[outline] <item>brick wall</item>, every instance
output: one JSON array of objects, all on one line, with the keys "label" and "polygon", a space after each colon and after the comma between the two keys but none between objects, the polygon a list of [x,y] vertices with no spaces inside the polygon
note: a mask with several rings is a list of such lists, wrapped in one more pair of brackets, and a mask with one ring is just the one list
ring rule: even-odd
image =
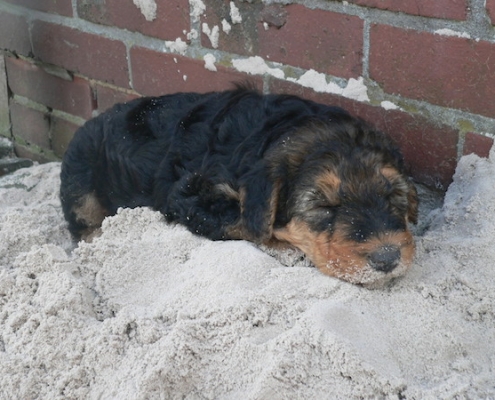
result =
[{"label": "brick wall", "polygon": [[459,156],[472,152],[487,157],[495,132],[495,0],[355,0],[341,1],[319,0],[306,1],[144,0],[0,0],[0,46],[4,60],[0,60],[0,135],[13,138],[17,154],[41,161],[57,159],[62,156],[75,130],[86,120],[114,104],[143,95],[156,95],[179,91],[208,91],[230,88],[232,81],[249,79],[264,92],[288,92],[326,103],[340,105],[392,135],[401,146],[412,174],[417,181],[445,189],[449,183]]}]

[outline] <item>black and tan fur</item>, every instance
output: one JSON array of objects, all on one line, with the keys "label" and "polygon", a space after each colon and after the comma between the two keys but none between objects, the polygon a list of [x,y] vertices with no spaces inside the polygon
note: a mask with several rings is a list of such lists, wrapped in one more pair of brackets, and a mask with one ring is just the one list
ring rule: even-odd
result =
[{"label": "black and tan fur", "polygon": [[168,221],[183,224],[192,232],[214,240],[243,239],[262,244],[287,243],[302,250],[323,273],[356,283],[368,284],[402,274],[411,262],[414,251],[413,239],[406,223],[417,220],[417,198],[415,188],[405,173],[401,153],[389,138],[341,109],[286,95],[262,95],[245,87],[230,91],[204,94],[182,93],[152,98],[143,98],[119,105],[91,120],[78,130],[64,157],[61,175],[61,200],[70,231],[76,240],[89,238],[106,216],[115,214],[119,207],[148,206],[160,211]]}]

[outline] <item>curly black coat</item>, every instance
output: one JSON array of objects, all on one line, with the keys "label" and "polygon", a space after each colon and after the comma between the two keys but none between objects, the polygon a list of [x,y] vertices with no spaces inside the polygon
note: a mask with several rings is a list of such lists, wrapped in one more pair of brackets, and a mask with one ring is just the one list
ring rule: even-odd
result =
[{"label": "curly black coat", "polygon": [[148,206],[160,211],[168,221],[183,224],[192,232],[214,240],[245,239],[259,243],[288,242],[305,252],[324,273],[358,283],[377,280],[381,275],[391,275],[398,265],[410,265],[414,246],[406,222],[416,220],[417,200],[414,186],[406,176],[400,151],[389,138],[341,109],[287,95],[264,95],[240,86],[235,90],[203,94],[185,93],[137,99],[125,104],[119,104],[88,122],[77,131],[63,158],[60,193],[64,214],[74,239],[88,238],[106,216],[115,214],[119,207]]}]

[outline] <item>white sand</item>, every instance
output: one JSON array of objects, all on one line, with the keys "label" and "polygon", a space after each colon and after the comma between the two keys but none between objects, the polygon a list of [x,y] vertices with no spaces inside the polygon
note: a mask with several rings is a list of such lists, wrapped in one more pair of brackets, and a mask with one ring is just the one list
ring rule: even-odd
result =
[{"label": "white sand", "polygon": [[417,258],[409,274],[390,287],[371,291],[324,276],[306,264],[297,252],[276,254],[274,258],[246,242],[213,242],[193,236],[180,226],[167,226],[159,214],[146,209],[126,210],[104,222],[103,236],[68,253],[71,247],[57,198],[59,163],[36,166],[0,179],[0,399],[328,399],[373,398],[410,399],[495,398],[495,150],[490,161],[471,156],[463,157],[442,209],[423,217],[423,225],[431,221],[431,229],[417,239]]}]

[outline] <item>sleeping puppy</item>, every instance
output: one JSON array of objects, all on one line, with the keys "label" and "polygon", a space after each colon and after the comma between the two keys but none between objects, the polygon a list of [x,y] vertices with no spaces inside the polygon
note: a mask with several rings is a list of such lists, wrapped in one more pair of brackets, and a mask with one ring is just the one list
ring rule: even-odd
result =
[{"label": "sleeping puppy", "polygon": [[357,284],[372,285],[403,274],[412,262],[415,246],[407,224],[417,220],[417,194],[414,186],[405,174],[402,156],[390,139],[340,108],[328,106],[288,95],[265,95],[240,86],[236,90],[203,94],[185,93],[143,98],[118,105],[88,122],[77,131],[65,154],[62,165],[60,194],[65,217],[75,240],[90,238],[106,216],[114,215],[119,207],[151,207],[161,212],[167,221],[183,224],[193,233],[215,240],[242,239],[271,246],[282,242],[301,249],[322,273]]}]

